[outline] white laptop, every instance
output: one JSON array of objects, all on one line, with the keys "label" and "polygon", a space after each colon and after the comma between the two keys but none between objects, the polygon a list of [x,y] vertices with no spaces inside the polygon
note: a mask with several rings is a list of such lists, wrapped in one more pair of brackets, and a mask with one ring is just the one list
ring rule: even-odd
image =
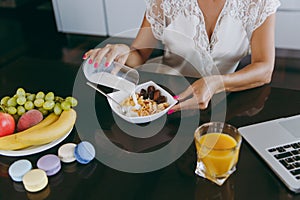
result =
[{"label": "white laptop", "polygon": [[296,115],[291,117],[278,119],[260,123],[238,128],[242,136],[266,162],[269,166],[278,176],[289,189],[299,194],[300,190],[300,115]]}]

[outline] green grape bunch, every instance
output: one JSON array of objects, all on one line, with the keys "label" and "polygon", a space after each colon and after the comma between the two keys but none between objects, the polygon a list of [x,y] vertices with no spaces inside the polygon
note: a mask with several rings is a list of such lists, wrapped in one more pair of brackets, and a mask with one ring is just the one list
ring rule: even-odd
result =
[{"label": "green grape bunch", "polygon": [[76,98],[71,96],[68,96],[65,98],[55,95],[55,93],[51,91],[47,92],[43,91],[39,91],[35,93],[26,92],[24,88],[18,88],[13,96],[5,96],[1,98],[0,105],[0,110],[1,110],[17,117],[19,117],[26,112],[32,109],[36,109],[40,111],[45,116],[49,114],[54,112],[56,115],[60,115],[64,110],[69,110],[74,107],[77,106],[78,102]]}]

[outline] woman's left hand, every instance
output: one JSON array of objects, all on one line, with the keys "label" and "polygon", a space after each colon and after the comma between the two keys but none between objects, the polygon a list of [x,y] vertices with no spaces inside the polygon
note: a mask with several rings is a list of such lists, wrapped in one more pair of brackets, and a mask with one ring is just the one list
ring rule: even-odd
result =
[{"label": "woman's left hand", "polygon": [[213,95],[220,92],[224,90],[224,85],[222,80],[222,76],[216,76],[210,76],[202,78],[196,81],[191,85],[183,92],[177,96],[175,97],[180,103],[174,106],[170,109],[168,113],[170,114],[177,111],[181,110],[196,109],[206,109]]}]

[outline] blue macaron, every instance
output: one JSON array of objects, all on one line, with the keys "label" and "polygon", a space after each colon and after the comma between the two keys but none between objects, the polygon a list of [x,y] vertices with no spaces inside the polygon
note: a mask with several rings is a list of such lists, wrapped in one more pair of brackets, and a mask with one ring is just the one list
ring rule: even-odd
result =
[{"label": "blue macaron", "polygon": [[10,176],[13,180],[17,182],[21,182],[24,175],[32,169],[32,165],[30,161],[25,159],[20,159],[22,160],[18,160],[11,164],[8,171]]},{"label": "blue macaron", "polygon": [[95,156],[95,150],[94,146],[90,143],[86,141],[82,141],[75,147],[74,154],[77,161],[82,164],[86,164],[93,160]]}]

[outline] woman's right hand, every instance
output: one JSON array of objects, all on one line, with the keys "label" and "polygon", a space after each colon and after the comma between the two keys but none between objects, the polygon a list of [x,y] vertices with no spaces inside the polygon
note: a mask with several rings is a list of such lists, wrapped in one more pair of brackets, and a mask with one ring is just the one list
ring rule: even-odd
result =
[{"label": "woman's right hand", "polygon": [[105,47],[101,48],[92,49],[86,52],[83,56],[83,60],[90,59],[88,60],[89,64],[90,64],[94,63],[94,67],[98,67],[100,62],[104,59],[102,58],[106,58],[105,65],[107,67],[114,61],[119,62],[117,63],[125,64],[130,52],[130,47],[125,44],[107,44]]}]

